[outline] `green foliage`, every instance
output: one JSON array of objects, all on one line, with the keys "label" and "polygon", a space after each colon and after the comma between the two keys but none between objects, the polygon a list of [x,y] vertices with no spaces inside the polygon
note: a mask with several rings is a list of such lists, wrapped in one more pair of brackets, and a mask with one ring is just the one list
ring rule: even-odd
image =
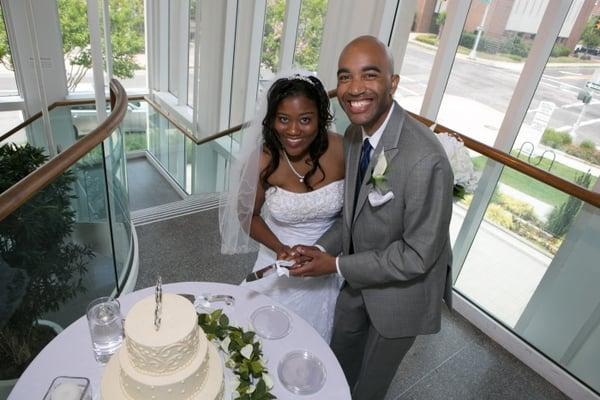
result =
[{"label": "green foliage", "polygon": [[600,30],[596,26],[600,20],[600,16],[595,16],[597,17],[590,18],[587,23],[581,36],[580,40],[586,47],[590,47],[594,48],[600,46]]},{"label": "green foliage", "polygon": [[[254,332],[230,325],[228,317],[218,309],[209,314],[198,314],[198,323],[206,334],[208,339],[227,352],[229,357],[225,363],[233,372],[239,380],[239,384],[236,389],[238,396],[233,400],[268,400],[276,398],[270,392],[269,386],[265,380],[265,376],[268,372],[262,357],[261,343],[256,340]],[[247,348],[249,353],[244,354]],[[249,389],[254,385],[254,390]]]},{"label": "green foliage", "polygon": [[[294,63],[299,66],[310,71],[316,71],[318,66],[318,62],[325,15],[327,6],[327,0],[304,0],[302,3],[298,27],[297,42],[294,57]],[[285,6],[286,2],[283,0],[268,0],[265,21],[261,66],[272,71],[277,71],[279,66],[279,54],[285,16]]]},{"label": "green foliage", "polygon": [[445,22],[447,15],[446,11],[442,11],[436,15],[435,21],[438,27],[442,27],[445,23]]},{"label": "green foliage", "polygon": [[294,63],[303,68],[310,71],[317,71],[323,30],[325,22],[325,17],[327,9],[327,0],[304,0],[302,3],[298,28],[296,51],[294,58]]},{"label": "green foliage", "polygon": [[547,146],[557,149],[561,149],[568,145],[572,143],[572,138],[568,132],[562,132],[551,128],[547,128],[544,132],[541,139],[541,143]]},{"label": "green foliage", "polygon": [[[552,210],[548,218],[546,229],[556,237],[561,237],[565,235],[582,206],[582,201],[571,195],[567,200],[567,201]],[[591,181],[591,174],[589,173],[579,175],[576,179],[576,183],[585,188],[589,188]]]},{"label": "green foliage", "polygon": [[10,70],[14,70],[13,62],[8,40],[2,9],[0,7],[0,63],[2,63],[4,67]]},{"label": "green foliage", "polygon": [[[135,56],[144,51],[144,19],[143,0],[110,0],[110,6],[111,44],[112,48],[113,72],[115,76],[122,78],[132,78],[135,71],[141,67],[135,62]],[[69,90],[73,90],[91,67],[91,54],[87,15],[87,2],[83,0],[58,0],[58,7],[63,43],[63,51],[68,62],[67,81]]]},{"label": "green foliage", "polygon": [[[89,259],[94,256],[88,247],[69,241],[75,219],[75,212],[69,207],[73,197],[71,187],[75,179],[72,173],[68,171],[39,192],[0,223],[0,257],[12,268],[19,269],[25,272],[29,281],[24,295],[18,307],[9,320],[7,325],[1,329],[2,337],[9,338],[23,349],[32,347],[32,329],[37,319],[51,311],[57,311],[64,302],[85,291],[83,281]],[[4,191],[48,160],[41,149],[33,147],[28,144],[22,147],[11,144],[0,146],[0,192]],[[14,359],[3,346],[0,350],[0,366],[7,366],[20,373],[32,359]],[[28,351],[20,351],[19,354],[26,355]],[[30,356],[36,356],[35,352],[29,351]]]},{"label": "green foliage", "polygon": [[595,144],[591,146],[586,145],[584,146],[569,145],[564,148],[564,151],[568,154],[581,159],[600,166],[600,151],[595,148]]},{"label": "green foliage", "polygon": [[531,45],[528,43],[523,42],[519,36],[516,35],[511,38],[507,38],[507,39],[502,45],[501,50],[502,52],[521,57],[527,57],[530,49]]},{"label": "green foliage", "polygon": [[595,150],[596,148],[596,147],[593,141],[589,140],[583,140],[579,145],[582,149]]},{"label": "green foliage", "polygon": [[551,57],[565,57],[570,55],[571,51],[569,48],[560,44],[555,44],[551,52]]},{"label": "green foliage", "polygon": [[283,25],[285,17],[285,0],[268,0],[267,3],[264,30],[264,35],[262,51],[262,58],[261,63],[262,67],[273,71],[277,71],[279,63],[279,52],[283,30]]},{"label": "green foliage", "polygon": [[500,226],[510,229],[512,228],[513,221],[511,213],[503,208],[503,207],[497,204],[490,204],[487,209],[485,215],[486,218]]},{"label": "green foliage", "polygon": [[415,40],[431,45],[436,46],[438,45],[438,40],[435,34],[420,34],[415,37]]}]

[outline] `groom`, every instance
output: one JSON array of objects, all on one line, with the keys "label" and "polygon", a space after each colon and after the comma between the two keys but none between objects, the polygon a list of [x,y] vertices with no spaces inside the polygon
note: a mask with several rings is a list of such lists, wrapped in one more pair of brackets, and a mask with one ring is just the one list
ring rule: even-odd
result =
[{"label": "groom", "polygon": [[352,392],[353,399],[383,399],[398,366],[418,335],[436,333],[440,330],[442,298],[450,307],[451,285],[451,246],[449,238],[449,223],[451,219],[453,175],[443,148],[430,130],[407,114],[392,98],[400,78],[394,73],[393,62],[386,46],[374,37],[362,36],[349,43],[339,56],[337,98],[352,123],[345,134],[346,171],[343,216],[317,241],[317,247],[298,246],[294,249],[309,261],[291,270],[291,274],[297,276],[316,276],[338,272],[345,280],[337,301],[331,346],[344,371]]}]

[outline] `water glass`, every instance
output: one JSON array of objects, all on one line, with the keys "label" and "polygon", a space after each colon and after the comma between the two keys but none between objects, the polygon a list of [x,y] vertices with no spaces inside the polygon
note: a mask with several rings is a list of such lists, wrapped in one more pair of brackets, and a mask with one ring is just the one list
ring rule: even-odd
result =
[{"label": "water glass", "polygon": [[110,357],[120,346],[124,338],[122,317],[118,300],[110,297],[101,297],[94,300],[88,305],[87,312],[87,318],[91,336],[93,350],[97,361],[102,363],[106,363]]},{"label": "water glass", "polygon": [[88,378],[82,377],[58,376],[52,382],[43,400],[92,400],[92,394],[90,386],[90,382]]}]

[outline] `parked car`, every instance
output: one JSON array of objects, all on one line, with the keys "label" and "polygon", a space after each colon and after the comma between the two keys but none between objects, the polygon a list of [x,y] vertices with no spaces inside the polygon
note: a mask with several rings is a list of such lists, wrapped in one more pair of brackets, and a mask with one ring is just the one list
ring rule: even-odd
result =
[{"label": "parked car", "polygon": [[[147,103],[142,101],[129,101],[127,113],[121,125],[122,132],[145,132],[148,110]],[[94,104],[86,104],[82,105],[71,106],[71,113],[73,124],[78,129],[78,135],[84,135],[95,129],[98,125],[96,114],[96,109]]]}]

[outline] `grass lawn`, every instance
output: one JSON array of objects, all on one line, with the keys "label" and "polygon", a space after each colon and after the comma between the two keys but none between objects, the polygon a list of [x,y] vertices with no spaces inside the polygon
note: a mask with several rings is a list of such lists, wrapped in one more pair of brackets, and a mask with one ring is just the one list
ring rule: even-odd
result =
[{"label": "grass lawn", "polygon": [[[552,187],[510,168],[505,168],[500,178],[500,182],[537,199],[553,206],[558,206],[567,200],[570,196]],[[576,176],[581,175],[580,171],[556,162],[555,161],[549,172],[569,181],[574,182]],[[476,170],[481,171],[485,164],[487,157],[480,156],[472,159]],[[544,158],[537,167],[547,171],[551,160]],[[518,158],[528,163],[527,156],[522,155]],[[592,176],[591,188],[598,179]],[[535,157],[530,161],[535,165],[539,158]],[[516,152],[512,152],[511,155],[516,156]]]}]

